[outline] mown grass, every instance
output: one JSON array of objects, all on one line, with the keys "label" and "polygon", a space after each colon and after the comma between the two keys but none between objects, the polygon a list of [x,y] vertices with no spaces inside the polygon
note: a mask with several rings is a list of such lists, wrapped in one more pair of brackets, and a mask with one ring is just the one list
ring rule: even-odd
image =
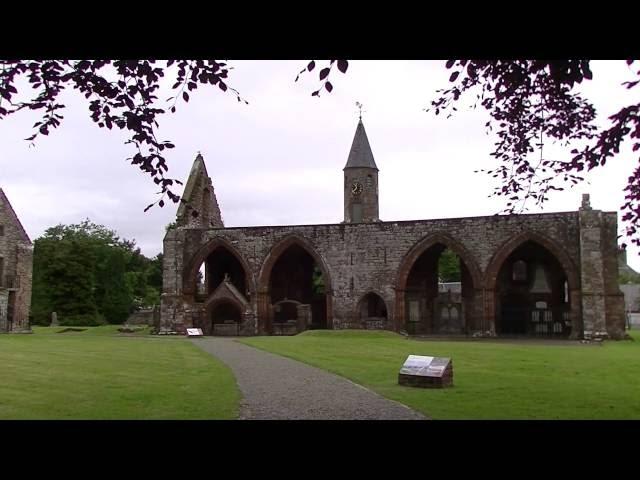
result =
[{"label": "mown grass", "polygon": [[[601,346],[575,344],[525,343],[498,341],[422,341],[409,339],[389,332],[347,331],[310,331],[294,337],[257,337],[241,340],[246,344],[307,363],[335,373],[371,389],[388,398],[399,401],[435,419],[640,419],[640,341],[610,341]],[[447,389],[421,389],[397,385],[398,371],[409,354],[452,357],[454,373],[454,387]],[[633,335],[640,340],[637,330]]]},{"label": "mown grass", "polygon": [[182,338],[150,337],[143,328],[138,335],[118,335],[117,326],[91,327],[81,332],[57,333],[68,327],[34,327],[34,335],[0,335],[0,419],[232,419],[238,417],[240,393],[232,373],[225,365]]}]

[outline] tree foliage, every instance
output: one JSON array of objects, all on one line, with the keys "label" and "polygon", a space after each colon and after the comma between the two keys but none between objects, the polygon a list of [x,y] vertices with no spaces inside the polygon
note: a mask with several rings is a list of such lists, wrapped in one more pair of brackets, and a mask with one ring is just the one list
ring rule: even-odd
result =
[{"label": "tree foliage", "polygon": [[460,282],[461,280],[460,259],[454,252],[447,248],[443,251],[438,260],[438,273],[439,281],[444,283],[451,282]]},{"label": "tree foliage", "polygon": [[144,257],[133,241],[120,239],[114,231],[86,220],[79,224],[71,225],[60,225],[47,229],[43,235],[34,241],[33,292],[32,311],[34,323],[49,325],[51,312],[56,312],[61,324],[74,325],[95,325],[103,323],[123,323],[133,310],[158,304],[162,283],[161,254],[152,260]]},{"label": "tree foliage", "polygon": [[[630,139],[634,153],[640,150],[640,103],[628,105],[609,117],[610,125],[602,130],[596,126],[596,112],[591,102],[576,91],[576,85],[593,78],[589,60],[578,59],[557,61],[537,60],[448,60],[445,66],[452,70],[449,88],[441,90],[429,109],[437,115],[448,111],[450,115],[457,110],[458,102],[476,92],[474,106],[481,105],[491,116],[485,127],[495,132],[498,140],[492,153],[500,163],[498,167],[485,172],[500,181],[493,193],[506,199],[505,213],[525,210],[528,199],[543,205],[551,193],[582,181],[584,173],[602,165],[618,154],[623,143]],[[163,206],[165,195],[176,203],[181,199],[170,188],[179,181],[166,176],[168,169],[164,151],[175,146],[169,141],[156,139],[159,118],[167,112],[175,112],[178,101],[188,102],[192,91],[203,85],[215,85],[223,92],[234,92],[238,101],[247,103],[227,82],[230,68],[226,62],[214,60],[187,60],[160,62],[154,60],[76,61],[41,60],[0,60],[0,120],[23,109],[44,111],[42,119],[34,124],[35,133],[27,139],[32,142],[38,135],[46,135],[62,121],[61,109],[65,107],[56,99],[65,88],[78,89],[88,101],[91,118],[102,128],[127,130],[134,152],[131,163],[150,175],[161,188],[159,201],[149,204]],[[624,189],[626,202],[621,206],[628,236],[640,246],[640,161],[636,165]],[[333,92],[334,86],[330,78],[335,69],[345,74],[350,64],[347,60],[329,60],[323,65],[312,59],[296,78],[316,70],[321,86],[310,94],[319,97],[322,91]],[[551,139],[572,148],[566,158],[548,158],[543,155],[545,139]],[[18,80],[24,76],[38,93],[32,98],[18,99]],[[171,81],[174,94],[163,102],[158,99],[161,80],[165,77]],[[635,72],[638,79],[622,83],[629,90],[640,84],[640,70]],[[627,64],[634,69],[638,64],[628,59]],[[193,215],[199,214],[192,206],[186,205]]]},{"label": "tree foliage", "polygon": [[[581,182],[585,172],[601,166],[620,152],[621,145],[627,140],[631,140],[633,152],[640,150],[640,103],[628,105],[609,117],[611,123],[608,128],[600,129],[595,124],[596,112],[591,102],[581,96],[576,90],[576,85],[593,77],[589,60],[542,61],[518,60],[500,61],[448,60],[445,67],[453,70],[449,80],[454,86],[440,91],[440,96],[430,104],[436,115],[446,111],[450,114],[456,110],[455,104],[466,95],[475,92],[475,101],[487,110],[492,119],[485,125],[499,137],[492,155],[501,162],[497,169],[485,171],[500,182],[493,195],[507,197],[506,211],[510,213],[524,209],[526,201],[532,198],[538,206],[548,200],[550,193]],[[640,156],[636,161],[636,167],[624,188],[626,193],[622,219],[627,222],[626,232],[633,242],[640,245]],[[544,157],[545,139],[552,139],[571,149],[566,158],[558,159]],[[640,84],[640,69],[634,73],[639,79],[622,83],[628,90]],[[627,63],[632,69],[635,63],[628,59]]]},{"label": "tree foliage", "polygon": [[[159,118],[168,111],[175,112],[178,101],[189,102],[189,93],[201,85],[214,85],[224,92],[230,91],[235,93],[238,101],[248,103],[239,96],[238,92],[226,84],[230,69],[225,62],[214,60],[171,60],[164,62],[153,60],[82,60],[78,61],[60,60],[0,60],[0,119],[24,109],[44,111],[42,117],[33,127],[35,131],[27,140],[32,141],[39,135],[48,135],[52,129],[59,127],[63,119],[62,111],[65,107],[58,99],[61,92],[68,88],[73,88],[83,94],[89,104],[90,118],[100,126],[111,130],[114,126],[129,133],[127,144],[132,144],[134,153],[128,160],[150,176],[161,187],[160,198],[146,209],[157,203],[162,208],[165,196],[178,203],[180,197],[171,190],[172,185],[182,182],[165,176],[168,171],[164,150],[174,148],[174,144],[167,140],[159,140],[156,135]],[[176,93],[162,102],[158,98],[160,84],[165,74],[171,74],[173,81],[172,90]],[[17,84],[22,77],[26,77],[30,85],[38,93],[31,98],[18,95]]]}]

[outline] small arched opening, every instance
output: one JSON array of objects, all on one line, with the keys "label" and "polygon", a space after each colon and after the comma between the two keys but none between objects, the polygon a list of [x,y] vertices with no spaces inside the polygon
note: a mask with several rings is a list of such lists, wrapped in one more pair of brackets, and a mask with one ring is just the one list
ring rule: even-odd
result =
[{"label": "small arched opening", "polygon": [[240,306],[230,301],[220,301],[211,307],[209,316],[210,322],[210,331],[212,335],[232,336],[236,336],[240,335],[240,330],[242,319],[242,312]]},{"label": "small arched opening", "polygon": [[370,292],[363,296],[358,305],[358,309],[359,319],[365,328],[370,329],[381,329],[386,327],[388,318],[388,313],[386,304],[383,298],[379,295],[373,292]]}]

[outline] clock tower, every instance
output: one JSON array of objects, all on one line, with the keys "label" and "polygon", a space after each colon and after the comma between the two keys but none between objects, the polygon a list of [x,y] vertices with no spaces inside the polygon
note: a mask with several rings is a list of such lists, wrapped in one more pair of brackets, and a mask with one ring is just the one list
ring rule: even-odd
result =
[{"label": "clock tower", "polygon": [[344,223],[379,222],[378,181],[378,172],[361,117],[360,119],[355,134],[347,162],[343,170],[344,174]]}]

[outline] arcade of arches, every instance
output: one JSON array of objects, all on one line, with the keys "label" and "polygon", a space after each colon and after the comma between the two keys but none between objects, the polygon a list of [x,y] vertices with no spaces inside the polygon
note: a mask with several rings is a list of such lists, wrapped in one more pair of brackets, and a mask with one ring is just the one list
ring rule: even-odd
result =
[{"label": "arcade of arches", "polygon": [[[583,195],[582,204],[576,211],[518,215],[498,215],[410,221],[382,221],[379,217],[378,169],[363,123],[359,122],[344,170],[344,221],[331,224],[236,227],[225,227],[210,178],[201,154],[196,157],[182,199],[195,206],[207,204],[195,217],[181,203],[174,226],[165,234],[160,332],[185,332],[185,328],[200,327],[206,335],[267,335],[292,334],[311,329],[373,328],[407,332],[414,335],[484,335],[574,338],[623,338],[625,334],[625,301],[618,285],[617,213],[592,209],[588,195]],[[353,215],[355,205],[360,205],[362,215]]]}]

